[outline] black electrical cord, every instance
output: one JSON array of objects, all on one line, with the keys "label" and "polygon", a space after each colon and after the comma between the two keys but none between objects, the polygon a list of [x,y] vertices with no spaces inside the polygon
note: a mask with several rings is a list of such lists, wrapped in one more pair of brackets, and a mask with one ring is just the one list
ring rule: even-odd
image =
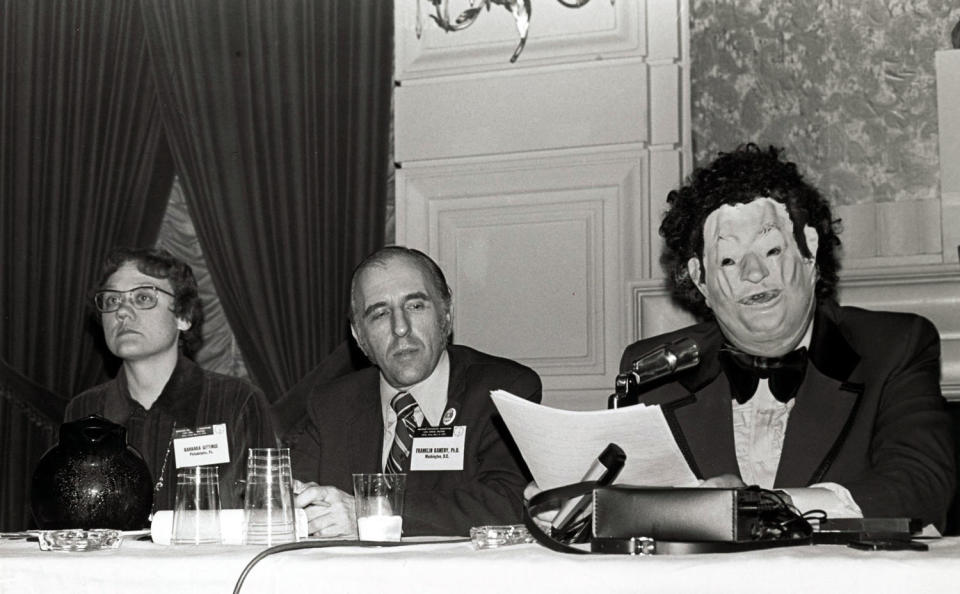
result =
[{"label": "black electrical cord", "polygon": [[[409,546],[421,544],[433,544],[433,541],[369,541],[347,540],[314,540],[280,544],[265,549],[256,555],[246,566],[241,573],[233,590],[233,594],[239,594],[246,577],[257,563],[268,556],[278,553],[295,550],[318,548],[343,547],[386,547]],[[468,542],[470,538],[460,538],[441,541],[445,543],[454,542]]]}]

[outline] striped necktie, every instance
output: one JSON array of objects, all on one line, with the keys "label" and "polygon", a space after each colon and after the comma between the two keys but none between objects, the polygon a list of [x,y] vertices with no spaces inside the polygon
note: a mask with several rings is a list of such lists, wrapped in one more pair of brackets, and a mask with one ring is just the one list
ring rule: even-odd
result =
[{"label": "striped necktie", "polygon": [[389,403],[397,415],[397,421],[394,439],[384,468],[386,473],[395,474],[404,472],[404,467],[409,465],[408,461],[412,444],[413,435],[417,426],[414,414],[418,406],[413,396],[406,392],[398,392]]}]

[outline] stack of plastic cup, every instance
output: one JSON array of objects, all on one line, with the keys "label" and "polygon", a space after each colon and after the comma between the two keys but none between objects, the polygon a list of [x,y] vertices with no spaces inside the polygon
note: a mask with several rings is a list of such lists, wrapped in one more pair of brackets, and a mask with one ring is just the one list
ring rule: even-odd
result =
[{"label": "stack of plastic cup", "polygon": [[245,544],[271,545],[295,541],[295,518],[292,495],[292,475],[289,448],[250,448],[248,454],[246,488],[244,505],[245,513]]},{"label": "stack of plastic cup", "polygon": [[221,542],[219,479],[217,466],[198,466],[178,469],[176,498],[171,539],[171,544],[212,544]]}]

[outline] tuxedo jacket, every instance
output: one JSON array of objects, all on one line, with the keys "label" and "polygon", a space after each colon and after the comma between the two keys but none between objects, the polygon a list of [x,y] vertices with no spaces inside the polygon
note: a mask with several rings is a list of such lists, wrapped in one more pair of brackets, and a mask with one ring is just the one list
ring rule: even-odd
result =
[{"label": "tuxedo jacket", "polygon": [[[403,520],[404,535],[468,535],[472,526],[491,524],[512,524],[521,522],[522,492],[529,479],[520,457],[489,395],[491,390],[502,389],[534,402],[540,403],[542,388],[540,378],[534,371],[513,361],[485,354],[465,346],[451,345],[446,348],[451,362],[446,410],[454,407],[456,415],[452,425],[466,425],[463,471],[413,471],[407,473]],[[307,416],[281,439],[290,447],[295,479],[333,486],[353,494],[352,474],[382,472],[383,432],[384,428],[379,387],[379,370],[371,366],[314,389],[307,407]]]},{"label": "tuxedo jacket", "polygon": [[[942,528],[955,486],[955,456],[952,426],[939,385],[940,365],[939,335],[931,322],[914,314],[875,312],[822,300],[817,306],[806,372],[789,418],[774,487],[779,488],[802,487],[821,482],[835,482],[848,489],[866,517],[918,517]],[[717,357],[724,338],[715,320],[633,343],[624,351],[620,371],[626,371],[634,360],[659,345],[688,336],[700,346],[700,364],[650,388],[641,398],[643,403],[660,405],[677,442],[693,472],[702,479],[726,473],[741,475],[735,453],[730,386]]]}]

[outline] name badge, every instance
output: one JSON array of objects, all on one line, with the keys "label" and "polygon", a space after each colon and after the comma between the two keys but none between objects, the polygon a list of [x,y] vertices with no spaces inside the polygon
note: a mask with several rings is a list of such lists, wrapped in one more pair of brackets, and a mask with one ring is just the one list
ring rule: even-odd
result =
[{"label": "name badge", "polygon": [[463,470],[466,426],[418,427],[413,436],[410,469],[414,471]]},{"label": "name badge", "polygon": [[179,468],[228,463],[230,459],[226,423],[202,426],[195,429],[183,428],[174,429],[173,442],[176,468]]}]

